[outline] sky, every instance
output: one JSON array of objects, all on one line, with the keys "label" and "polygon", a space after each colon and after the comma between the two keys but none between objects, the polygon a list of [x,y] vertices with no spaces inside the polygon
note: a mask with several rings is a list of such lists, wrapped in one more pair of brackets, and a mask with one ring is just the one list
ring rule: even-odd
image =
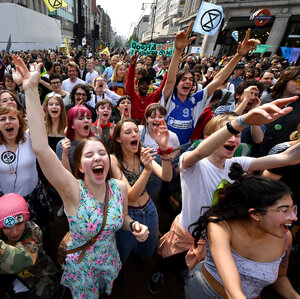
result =
[{"label": "sky", "polygon": [[132,33],[135,26],[139,21],[144,12],[149,14],[151,4],[153,0],[148,0],[143,3],[150,3],[145,5],[146,9],[145,11],[142,10],[142,6],[143,0],[97,0],[97,5],[100,5],[107,13],[111,19],[112,28],[116,31],[118,35],[122,35],[128,38]]}]

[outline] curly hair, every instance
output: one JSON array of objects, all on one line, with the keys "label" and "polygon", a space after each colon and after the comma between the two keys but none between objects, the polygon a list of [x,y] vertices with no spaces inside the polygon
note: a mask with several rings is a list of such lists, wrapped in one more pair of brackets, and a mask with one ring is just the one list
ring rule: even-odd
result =
[{"label": "curly hair", "polygon": [[[232,221],[236,220],[245,221],[249,220],[249,215],[256,212],[266,213],[265,209],[273,205],[285,195],[291,195],[292,193],[288,186],[280,181],[258,176],[248,176],[243,170],[240,164],[236,163],[233,163],[230,169],[229,177],[236,182],[225,187],[218,192],[218,201],[213,207],[202,207],[208,209],[197,221],[189,226],[189,229],[194,228],[192,232],[195,242],[195,247],[200,237],[205,238],[208,223],[212,222],[217,223],[223,221]],[[251,212],[248,212],[251,208],[255,209]]]}]

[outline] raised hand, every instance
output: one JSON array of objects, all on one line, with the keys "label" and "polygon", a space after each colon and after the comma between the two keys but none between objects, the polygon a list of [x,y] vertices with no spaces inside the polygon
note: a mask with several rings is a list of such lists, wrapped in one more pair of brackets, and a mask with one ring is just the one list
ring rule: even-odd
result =
[{"label": "raised hand", "polygon": [[169,135],[170,135],[169,131],[166,124],[164,120],[160,120],[159,123],[159,127],[155,127],[154,133],[155,135],[154,139],[159,146],[161,150],[167,150],[168,148]]},{"label": "raised hand", "polygon": [[254,109],[243,115],[243,119],[246,124],[251,125],[262,125],[267,124],[274,121],[279,118],[279,117],[284,116],[291,112],[294,109],[291,107],[282,108],[284,107],[290,103],[296,101],[298,98],[298,96],[294,96],[289,98],[279,99],[267,104],[266,104]]},{"label": "raised hand", "polygon": [[131,117],[131,110],[126,107],[127,108],[124,108],[121,112],[121,120],[128,119],[132,118]]},{"label": "raised hand", "polygon": [[71,147],[71,143],[69,139],[67,138],[65,138],[62,142],[62,154],[68,155],[69,151],[69,150]]},{"label": "raised hand", "polygon": [[149,231],[147,226],[139,223],[138,221],[135,221],[132,226],[133,230],[133,234],[139,242],[143,242],[146,241],[149,235]]},{"label": "raised hand", "polygon": [[193,20],[190,24],[190,25],[186,32],[183,30],[176,33],[175,34],[175,48],[179,50],[181,50],[188,46],[192,41],[196,39],[196,37],[194,37],[188,38],[193,26],[194,22]]},{"label": "raised hand", "polygon": [[259,40],[255,39],[249,39],[250,35],[251,29],[249,28],[246,33],[244,40],[238,44],[237,52],[240,56],[244,56],[248,54],[248,52],[256,49],[257,45],[261,43]]},{"label": "raised hand", "polygon": [[141,163],[145,166],[143,167],[149,171],[152,171],[153,169],[152,161],[155,159],[156,152],[152,152],[153,150],[153,148],[142,148],[140,158]]},{"label": "raised hand", "polygon": [[24,90],[31,88],[37,88],[40,80],[40,75],[41,71],[42,63],[38,64],[34,63],[30,65],[30,71],[29,71],[24,62],[19,56],[13,54],[12,57],[13,60],[16,68],[16,70],[12,69],[13,75],[17,78],[22,78],[23,80],[23,86]]},{"label": "raised hand", "polygon": [[133,65],[135,65],[139,56],[140,56],[140,52],[136,52],[134,53],[136,54],[132,55],[130,63]]},{"label": "raised hand", "polygon": [[[102,129],[99,117],[98,119],[97,126],[97,133],[100,138],[101,138],[102,134]],[[110,136],[112,136],[111,134]]]},{"label": "raised hand", "polygon": [[110,127],[109,130],[109,136],[111,136],[112,138],[114,131],[116,125],[114,121],[113,122]]}]

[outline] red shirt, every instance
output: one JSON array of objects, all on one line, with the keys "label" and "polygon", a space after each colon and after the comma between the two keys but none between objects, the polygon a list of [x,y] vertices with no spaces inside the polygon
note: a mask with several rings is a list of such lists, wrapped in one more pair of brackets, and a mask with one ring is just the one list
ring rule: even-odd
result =
[{"label": "red shirt", "polygon": [[134,86],[135,70],[135,65],[130,64],[127,77],[126,86],[127,95],[131,96],[132,102],[132,112],[131,114],[132,118],[137,119],[141,122],[144,116],[144,113],[146,108],[149,104],[156,103],[160,100],[162,92],[166,79],[167,76],[166,73],[160,86],[157,90],[149,95],[147,95],[143,97],[139,95],[136,91]]}]

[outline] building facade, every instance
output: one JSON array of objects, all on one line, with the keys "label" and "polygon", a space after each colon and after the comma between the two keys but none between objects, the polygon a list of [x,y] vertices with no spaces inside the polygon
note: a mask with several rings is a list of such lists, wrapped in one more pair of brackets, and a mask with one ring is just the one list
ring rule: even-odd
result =
[{"label": "building facade", "polygon": [[178,31],[180,27],[178,22],[182,16],[183,11],[185,3],[185,0],[154,0],[151,11],[150,16],[149,24],[149,28],[143,35],[142,42],[148,42],[152,41],[159,42],[167,42],[174,38],[174,33]]},{"label": "building facade", "polygon": [[[197,40],[193,43],[197,46],[201,46],[201,50],[200,54],[204,55],[231,55],[236,52],[237,44],[232,37],[232,32],[237,30],[239,34],[239,40],[243,39],[248,28],[252,28],[251,38],[256,38],[260,39],[261,43],[271,46],[263,56],[270,56],[276,53],[281,55],[280,46],[295,47],[300,47],[300,1],[296,0],[278,0],[268,1],[246,0],[217,0],[213,1],[207,0],[207,2],[212,2],[223,7],[224,18],[218,33],[213,36],[205,36],[197,33]],[[186,30],[192,20],[195,20],[202,1],[198,0],[186,0],[185,6],[183,12],[183,17],[180,21],[180,28]],[[272,17],[267,24],[263,26],[256,26],[250,18],[258,9],[268,9]],[[223,38],[219,38],[221,34]]]}]

